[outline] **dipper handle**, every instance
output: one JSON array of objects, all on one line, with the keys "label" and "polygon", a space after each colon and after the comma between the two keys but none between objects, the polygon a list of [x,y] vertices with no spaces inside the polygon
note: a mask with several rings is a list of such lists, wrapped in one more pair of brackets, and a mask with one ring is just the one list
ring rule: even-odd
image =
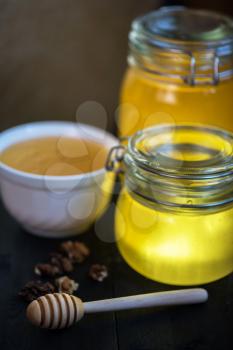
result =
[{"label": "dipper handle", "polygon": [[161,306],[192,304],[201,303],[205,302],[208,298],[208,294],[206,290],[199,288],[189,289],[161,292],[151,293],[111,299],[97,301],[87,302],[83,304],[85,313],[92,313],[112,311],[116,311],[129,309],[142,308]]}]

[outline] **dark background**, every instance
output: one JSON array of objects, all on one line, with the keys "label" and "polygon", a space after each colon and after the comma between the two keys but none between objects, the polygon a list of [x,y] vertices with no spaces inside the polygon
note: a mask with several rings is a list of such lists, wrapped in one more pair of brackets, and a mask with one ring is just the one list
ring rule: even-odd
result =
[{"label": "dark background", "polygon": [[132,19],[141,14],[157,8],[163,4],[183,4],[189,6],[214,9],[233,15],[230,0],[203,1],[199,0],[175,1],[143,0],[11,0],[0,0],[0,131],[16,124],[33,120],[61,119],[74,120],[77,107],[86,100],[95,100],[102,104],[107,110],[109,119],[108,129],[112,130],[114,111],[117,105],[119,88],[123,73],[126,66],[127,44],[127,37]]}]

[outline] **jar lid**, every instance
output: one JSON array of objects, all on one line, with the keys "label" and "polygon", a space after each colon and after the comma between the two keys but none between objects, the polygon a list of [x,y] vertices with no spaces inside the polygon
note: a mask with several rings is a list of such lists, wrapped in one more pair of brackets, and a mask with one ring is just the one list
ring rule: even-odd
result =
[{"label": "jar lid", "polygon": [[233,20],[229,17],[215,12],[204,10],[190,9],[179,6],[172,6],[168,7],[163,7],[157,10],[139,18],[134,22],[133,27],[140,27],[141,30],[150,37],[150,44],[157,46],[170,47],[183,47],[189,45],[198,45],[216,48],[227,43],[233,43]]}]

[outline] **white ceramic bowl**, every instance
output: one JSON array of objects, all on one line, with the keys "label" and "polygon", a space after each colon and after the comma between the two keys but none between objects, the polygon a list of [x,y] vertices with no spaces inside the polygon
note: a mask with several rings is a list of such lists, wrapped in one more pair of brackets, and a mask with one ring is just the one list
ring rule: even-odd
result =
[{"label": "white ceramic bowl", "polygon": [[[90,226],[98,216],[102,214],[108,203],[110,198],[114,181],[114,177],[112,173],[108,173],[104,168],[99,170],[80,175],[64,176],[45,176],[27,173],[12,168],[0,162],[0,180],[2,199],[9,212],[27,231],[41,236],[54,237],[63,237],[73,235],[82,232]],[[69,136],[85,138],[101,143],[109,150],[119,142],[116,138],[103,130],[88,125],[69,122],[60,122],[51,121],[47,122],[38,122],[22,125],[6,130],[0,134],[0,152],[12,145],[19,142],[34,138],[52,136]]]}]

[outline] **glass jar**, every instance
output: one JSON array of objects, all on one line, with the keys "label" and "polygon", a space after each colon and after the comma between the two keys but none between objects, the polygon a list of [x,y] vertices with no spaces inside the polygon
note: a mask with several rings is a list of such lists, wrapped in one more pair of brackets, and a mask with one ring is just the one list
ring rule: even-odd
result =
[{"label": "glass jar", "polygon": [[233,122],[232,118],[233,102],[233,22],[231,18],[213,12],[198,10],[187,9],[183,7],[172,6],[162,8],[138,18],[132,23],[132,27],[129,37],[129,52],[128,61],[129,67],[126,72],[122,85],[119,112],[119,132],[121,136],[128,136],[133,134],[138,130],[161,123],[168,123],[172,124],[192,122],[212,125],[233,131]]},{"label": "glass jar", "polygon": [[198,125],[181,125],[176,126],[170,125],[162,125],[140,131],[130,138],[123,157],[124,170],[125,174],[123,188],[118,199],[115,217],[115,228],[117,244],[122,255],[129,265],[144,276],[160,282],[178,285],[196,285],[217,280],[233,271],[233,134],[220,129]]}]

